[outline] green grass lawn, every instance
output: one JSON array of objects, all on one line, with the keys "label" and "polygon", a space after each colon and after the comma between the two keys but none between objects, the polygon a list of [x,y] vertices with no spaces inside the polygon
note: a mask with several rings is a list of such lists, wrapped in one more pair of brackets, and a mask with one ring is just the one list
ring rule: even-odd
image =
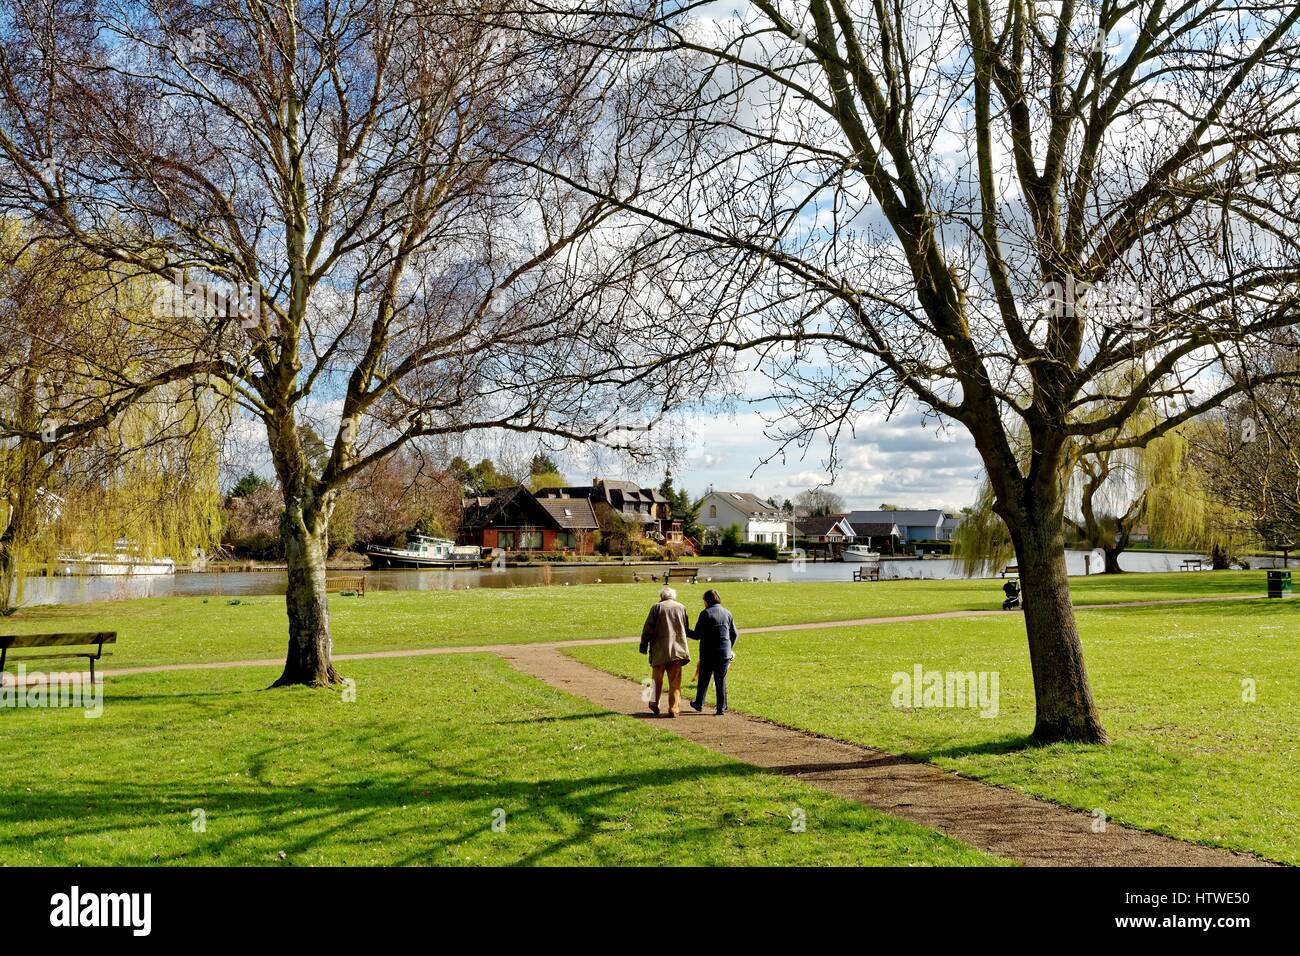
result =
[{"label": "green grass lawn", "polygon": [[[648,606],[657,599],[658,583],[455,591],[372,591],[364,598],[331,596],[332,632],[337,653],[408,648],[530,642],[638,634]],[[24,609],[0,622],[0,633],[117,630],[120,639],[108,667],[278,657],[284,654],[287,622],[282,597],[178,597]],[[889,581],[873,583],[718,583],[725,600],[744,627],[998,607],[1003,597],[998,580],[958,580],[954,581]],[[1072,580],[1077,603],[1100,603],[1264,592],[1262,571],[1080,577]],[[702,593],[712,584],[703,581],[677,589],[693,614],[702,604]]]},{"label": "green grass lawn", "polygon": [[[0,768],[0,842],[7,865],[615,864],[844,865],[979,865],[999,862],[944,836],[708,751],[639,721],[606,712],[520,674],[490,654],[359,662],[348,668],[357,683],[354,703],[331,691],[251,689],[269,684],[275,671],[202,671],[123,677],[107,683],[103,715],[95,720],[73,710],[0,710],[5,746]],[[791,814],[797,807],[806,813],[806,832],[791,832]],[[496,808],[504,811],[505,831],[491,829]],[[195,832],[195,810],[204,811],[206,830]]]},{"label": "green grass lawn", "polygon": [[[1109,819],[1191,840],[1256,852],[1276,860],[1300,865],[1300,663],[1296,640],[1300,601],[1257,601],[1198,606],[1081,611],[1079,616],[1094,693],[1114,745],[1031,747],[1027,738],[1033,724],[1033,696],[1023,624],[1018,615],[743,636],[729,688],[733,708],[790,726],[909,755],[985,780],[1088,811],[1100,809]],[[999,672],[999,713],[987,719],[970,709],[898,709],[891,704],[894,672],[911,672],[918,662],[927,670]],[[574,657],[617,673],[641,677],[645,662],[627,645],[571,648]],[[1149,598],[1169,593],[1153,589],[1157,575],[1126,575],[1100,592],[1115,600],[1129,588],[1147,588]],[[1255,702],[1243,702],[1243,680],[1255,680]],[[1218,576],[1184,575],[1200,584]],[[1089,599],[1097,595],[1091,580],[1085,583]]]}]

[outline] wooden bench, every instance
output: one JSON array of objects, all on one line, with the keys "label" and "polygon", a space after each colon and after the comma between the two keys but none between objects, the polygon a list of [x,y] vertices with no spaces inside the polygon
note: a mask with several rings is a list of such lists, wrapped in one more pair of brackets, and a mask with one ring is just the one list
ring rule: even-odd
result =
[{"label": "wooden bench", "polygon": [[880,564],[864,564],[853,571],[853,581],[880,581]]},{"label": "wooden bench", "polygon": [[357,596],[364,597],[366,592],[366,575],[357,576],[326,577],[326,593],[346,592],[348,591],[355,592]]},{"label": "wooden bench", "polygon": [[103,645],[117,642],[116,632],[87,632],[83,633],[65,633],[0,635],[0,673],[4,668],[10,648],[19,649],[57,647],[95,647],[94,653],[83,651],[26,655],[16,658],[18,661],[59,659],[83,657],[89,659],[90,679],[94,680],[95,662],[104,656]]},{"label": "wooden bench", "polygon": [[692,584],[696,583],[699,572],[698,568],[688,567],[672,567],[665,570],[663,579],[663,583],[667,584],[674,580],[680,579],[688,583]]},{"label": "wooden bench", "polygon": [[1197,571],[1202,570],[1205,562],[1201,559],[1189,559],[1183,561],[1180,567],[1180,570],[1185,571]]},{"label": "wooden bench", "polygon": [[1007,565],[1002,571],[1000,576],[1004,578],[1010,575],[1019,576],[1019,570],[1017,565]]}]

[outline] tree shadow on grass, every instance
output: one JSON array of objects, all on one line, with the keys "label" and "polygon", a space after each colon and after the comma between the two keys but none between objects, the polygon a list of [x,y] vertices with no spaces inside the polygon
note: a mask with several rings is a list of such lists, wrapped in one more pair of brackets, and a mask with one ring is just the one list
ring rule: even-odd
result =
[{"label": "tree shadow on grass", "polygon": [[[360,780],[314,781],[310,787],[258,785],[268,754],[259,754],[239,786],[215,782],[211,790],[179,782],[128,782],[118,779],[81,780],[75,790],[10,794],[0,805],[0,829],[23,834],[22,841],[60,844],[86,837],[103,838],[118,846],[131,841],[111,838],[147,827],[175,828],[170,840],[132,840],[161,847],[154,856],[115,862],[178,864],[279,864],[278,852],[285,853],[289,863],[329,846],[329,857],[307,862],[343,862],[371,858],[378,851],[385,865],[454,863],[448,852],[482,837],[481,852],[496,864],[525,865],[542,863],[591,842],[608,831],[628,828],[627,818],[637,801],[623,799],[639,791],[678,785],[702,786],[709,780],[737,779],[762,774],[761,769],[738,763],[700,764],[542,780],[515,778],[486,779],[485,767],[476,761],[438,767],[439,781],[412,779],[409,768]],[[192,809],[204,809],[207,831],[191,835]],[[507,833],[492,833],[493,814],[499,806],[509,820]],[[719,827],[695,826],[695,838],[703,839]],[[674,841],[687,840],[692,828],[674,828]],[[194,844],[186,849],[165,848],[179,841]],[[403,813],[411,814],[411,823],[399,822]]]},{"label": "tree shadow on grass", "polygon": [[237,688],[201,691],[189,691],[146,693],[119,693],[111,691],[111,685],[106,685],[104,697],[106,706],[116,703],[149,704],[166,704],[184,701],[196,703],[205,703],[214,702],[220,699],[247,698],[260,692],[261,688]]},{"label": "tree shadow on grass", "polygon": [[957,758],[969,756],[1003,755],[1041,748],[1043,744],[1027,734],[1015,734],[992,740],[966,744],[961,744],[948,747],[917,751],[907,751],[908,755],[916,760],[929,761],[940,758]]},{"label": "tree shadow on grass", "polygon": [[559,715],[551,715],[528,718],[497,720],[490,720],[485,723],[493,726],[528,725],[562,722],[603,720],[608,719],[610,712],[594,712],[590,713],[579,713]]}]

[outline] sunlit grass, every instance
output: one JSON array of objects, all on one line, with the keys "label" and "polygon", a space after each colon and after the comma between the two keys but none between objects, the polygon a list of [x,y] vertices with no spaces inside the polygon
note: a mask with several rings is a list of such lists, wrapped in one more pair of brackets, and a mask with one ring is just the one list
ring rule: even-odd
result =
[{"label": "sunlit grass", "polygon": [[[270,683],[274,671],[257,672],[203,671],[125,677],[107,682],[103,716],[92,720],[73,710],[0,710],[4,749],[0,771],[0,845],[7,865],[395,865],[925,865],[980,865],[997,861],[941,835],[711,752],[637,720],[608,713],[520,674],[492,655],[362,662],[349,669],[356,683],[355,703],[329,691],[252,689]],[[805,812],[807,832],[791,832],[791,811]]]},{"label": "sunlit grass", "polygon": [[[970,775],[1137,826],[1192,840],[1256,852],[1280,861],[1300,864],[1300,668],[1296,640],[1300,601],[1257,601],[1200,606],[1082,611],[1079,616],[1094,691],[1112,746],[1030,746],[1034,701],[1023,622],[1014,616],[742,636],[728,686],[731,707],[797,728],[910,755]],[[911,673],[918,662],[925,670],[999,672],[998,716],[981,718],[977,709],[901,709],[891,705],[894,673]],[[573,656],[617,673],[640,677],[645,664],[632,647],[573,647]],[[1145,583],[1146,575],[1123,578]]]}]

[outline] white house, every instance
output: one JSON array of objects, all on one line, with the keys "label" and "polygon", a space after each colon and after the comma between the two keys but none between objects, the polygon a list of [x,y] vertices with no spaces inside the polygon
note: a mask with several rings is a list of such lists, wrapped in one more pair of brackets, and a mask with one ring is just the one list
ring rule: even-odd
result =
[{"label": "white house", "polygon": [[789,524],[776,503],[745,492],[716,491],[711,488],[700,502],[698,521],[715,539],[733,525],[740,526],[744,542],[775,543],[781,550],[788,546]]}]

